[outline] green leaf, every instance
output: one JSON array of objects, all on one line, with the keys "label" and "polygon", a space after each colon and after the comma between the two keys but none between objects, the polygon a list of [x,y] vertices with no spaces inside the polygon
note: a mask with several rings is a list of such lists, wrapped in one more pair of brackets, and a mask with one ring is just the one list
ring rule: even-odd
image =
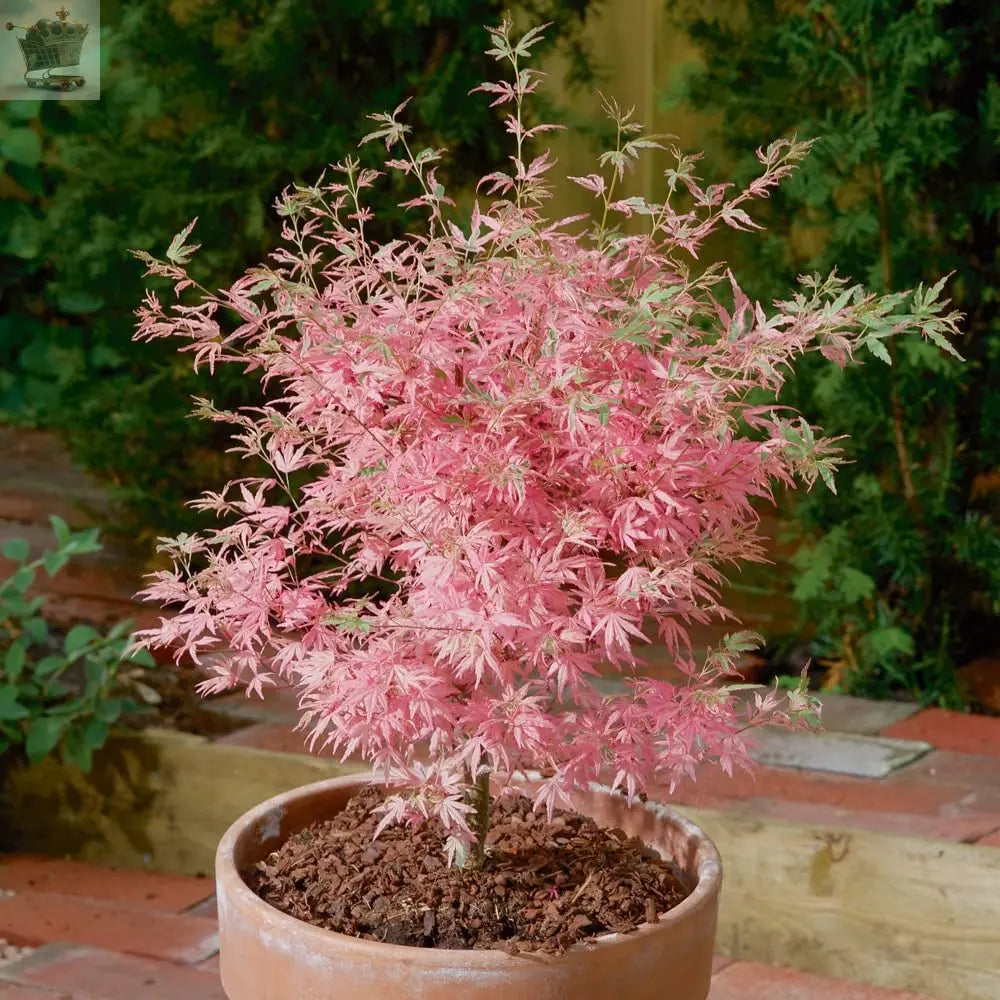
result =
[{"label": "green leaf", "polygon": [[29,262],[38,256],[41,246],[41,221],[28,206],[18,204],[11,207],[8,201],[4,210],[9,221],[5,226],[6,232],[6,242],[2,244],[3,252]]},{"label": "green leaf", "polygon": [[61,756],[64,762],[78,767],[81,771],[89,772],[92,767],[93,748],[88,742],[81,728],[71,728],[66,734],[61,747]]},{"label": "green leaf", "polygon": [[838,585],[841,594],[845,601],[852,603],[857,601],[870,599],[875,591],[875,580],[863,572],[851,567],[847,567],[840,571]]},{"label": "green leaf", "polygon": [[28,542],[22,538],[13,538],[5,541],[0,548],[0,553],[6,558],[16,562],[23,563],[28,557],[30,550]]},{"label": "green leaf", "polygon": [[22,599],[35,580],[35,570],[28,565],[20,568],[0,586],[5,595],[5,601],[8,614],[20,617],[32,613],[29,603]]},{"label": "green leaf", "polygon": [[194,252],[198,249],[200,245],[184,245],[184,242],[191,233],[198,220],[196,216],[180,233],[175,235],[166,252],[167,259],[173,263],[180,265],[186,264]]},{"label": "green leaf", "polygon": [[737,632],[726,634],[723,638],[723,645],[726,651],[731,654],[737,654],[755,651],[763,645],[764,641],[760,634],[749,630],[741,630]]},{"label": "green leaf", "polygon": [[48,755],[56,747],[63,733],[67,720],[48,716],[43,716],[34,720],[29,724],[25,740],[25,752],[30,763],[36,763]]},{"label": "green leaf", "polygon": [[17,721],[28,717],[31,713],[18,701],[22,690],[15,684],[0,686],[0,721]]},{"label": "green leaf", "polygon": [[57,515],[50,515],[49,520],[59,546],[64,547],[68,544],[71,534],[69,527],[63,518]]},{"label": "green leaf", "polygon": [[148,649],[143,648],[135,650],[123,658],[126,662],[134,664],[150,669],[155,668],[157,664],[155,659]]},{"label": "green leaf", "polygon": [[25,633],[34,643],[39,644],[43,643],[47,638],[49,633],[47,622],[42,618],[37,616],[25,619],[22,623],[22,627]]},{"label": "green leaf", "polygon": [[94,528],[75,533],[71,537],[67,546],[67,550],[75,554],[80,554],[97,552],[102,550],[102,546],[99,541],[100,528]]},{"label": "green leaf", "polygon": [[89,712],[89,706],[84,698],[73,698],[51,705],[48,709],[49,716],[58,717],[64,721],[67,725],[71,722],[72,718],[79,715],[84,712]]},{"label": "green leaf", "polygon": [[86,678],[86,685],[84,693],[84,698],[93,698],[97,696],[109,678],[114,672],[113,664],[98,657],[90,656],[83,665]]},{"label": "green leaf", "polygon": [[22,672],[26,662],[27,643],[23,637],[19,637],[7,648],[3,658],[3,674],[6,679],[12,682],[18,680]]},{"label": "green leaf", "polygon": [[146,704],[129,697],[119,699],[120,703],[120,716],[143,715],[148,715],[154,712],[155,708],[152,705]]},{"label": "green leaf", "polygon": [[90,364],[97,368],[121,368],[125,363],[126,357],[123,353],[105,345],[98,344],[90,351]]},{"label": "green leaf", "polygon": [[85,290],[63,287],[56,288],[54,296],[56,305],[61,312],[73,315],[85,315],[95,313],[103,307],[105,301],[101,296]]},{"label": "green leaf", "polygon": [[5,134],[0,133],[0,156],[19,164],[30,167],[35,166],[40,162],[42,155],[42,141],[38,133],[28,126],[18,126],[9,129]]},{"label": "green leaf", "polygon": [[42,559],[43,564],[50,578],[55,576],[60,570],[66,566],[69,561],[69,556],[62,552],[54,552],[48,551],[43,554]]},{"label": "green leaf", "polygon": [[84,624],[77,624],[72,627],[66,635],[64,642],[64,650],[67,656],[72,656],[82,651],[95,641],[101,639],[100,633],[91,626]]},{"label": "green leaf", "polygon": [[42,658],[35,665],[33,671],[34,676],[39,679],[43,679],[51,677],[65,669],[69,664],[65,657],[57,655],[51,655]]},{"label": "green leaf", "polygon": [[865,340],[865,345],[873,355],[887,364],[892,365],[892,360],[890,354],[881,340],[875,337],[870,337]]},{"label": "green leaf", "polygon": [[925,332],[928,337],[936,345],[947,353],[960,360],[965,360],[962,356],[948,339],[937,330],[932,327],[926,327]]},{"label": "green leaf", "polygon": [[112,724],[118,721],[125,709],[126,703],[125,699],[109,698],[101,701],[96,704],[94,708],[95,718],[107,724]]},{"label": "green leaf", "polygon": [[820,597],[826,592],[829,575],[829,564],[817,559],[809,565],[796,578],[793,590],[793,598],[799,602],[803,602]]},{"label": "green leaf", "polygon": [[105,640],[111,640],[120,639],[126,636],[134,623],[132,619],[125,619],[113,625],[105,634]]},{"label": "green leaf", "polygon": [[41,109],[41,100],[14,100],[6,103],[6,116],[8,120],[13,122],[27,121],[38,117]]},{"label": "green leaf", "polygon": [[887,626],[874,629],[863,637],[861,644],[866,654],[876,660],[881,660],[894,656],[912,656],[915,648],[913,637],[903,629],[896,626]]},{"label": "green leaf", "polygon": [[108,734],[108,725],[102,720],[93,715],[85,721],[80,729],[82,740],[93,750],[99,749],[106,741]]}]

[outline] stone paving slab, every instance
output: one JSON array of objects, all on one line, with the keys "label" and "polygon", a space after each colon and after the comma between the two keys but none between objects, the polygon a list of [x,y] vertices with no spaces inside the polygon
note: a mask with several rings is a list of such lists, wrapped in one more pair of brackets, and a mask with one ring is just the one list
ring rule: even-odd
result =
[{"label": "stone paving slab", "polygon": [[759,763],[819,772],[826,772],[865,778],[881,778],[919,758],[933,749],[931,744],[924,742],[837,732],[797,732],[768,727],[755,730],[748,738],[751,756]]},{"label": "stone paving slab", "polygon": [[291,724],[268,722],[258,722],[219,737],[214,742],[225,745],[238,746],[280,753],[302,754],[309,755],[307,742],[308,734],[301,731],[296,731]]},{"label": "stone paving slab", "polygon": [[[903,737],[908,734],[886,732],[888,727],[898,724],[921,711],[920,706],[913,703],[879,701],[844,695],[820,693],[818,697],[822,707],[821,716],[823,727],[830,731],[868,735],[897,735]],[[914,734],[907,738],[919,738]]]}]

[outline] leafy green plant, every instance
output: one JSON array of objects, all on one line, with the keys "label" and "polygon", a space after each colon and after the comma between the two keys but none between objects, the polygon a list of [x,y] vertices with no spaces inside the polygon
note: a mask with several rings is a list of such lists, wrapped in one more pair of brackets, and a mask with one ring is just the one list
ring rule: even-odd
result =
[{"label": "leafy green plant", "polygon": [[146,650],[125,651],[130,641],[131,620],[119,622],[103,634],[88,624],[75,624],[62,636],[54,635],[42,613],[43,596],[28,596],[40,570],[53,577],[75,556],[101,550],[96,529],[73,533],[59,516],[50,517],[58,545],[31,561],[28,543],[22,538],[8,539],[0,549],[0,554],[18,566],[0,585],[0,757],[12,750],[21,750],[31,764],[58,750],[63,760],[89,771],[94,751],[104,744],[110,726],[156,694],[141,681],[141,673],[155,662]]},{"label": "leafy green plant", "polygon": [[673,13],[699,49],[704,63],[686,71],[673,97],[702,112],[718,115],[717,148],[736,157],[740,180],[753,168],[741,153],[778,133],[816,139],[812,153],[760,216],[768,232],[762,240],[735,238],[725,249],[751,293],[766,300],[798,273],[838,266],[842,273],[888,293],[948,273],[947,294],[967,317],[957,346],[964,364],[915,340],[900,340],[883,352],[890,365],[850,366],[842,371],[805,359],[782,397],[833,435],[845,435],[847,458],[835,497],[801,493],[785,502],[795,574],[789,586],[801,612],[799,630],[812,636],[812,653],[829,667],[829,682],[855,694],[915,697],[927,703],[960,705],[955,665],[995,650],[1000,606],[1000,302],[997,287],[1000,241],[1000,9],[958,0],[803,0],[793,3],[753,0],[714,13],[684,0],[671,0]]}]

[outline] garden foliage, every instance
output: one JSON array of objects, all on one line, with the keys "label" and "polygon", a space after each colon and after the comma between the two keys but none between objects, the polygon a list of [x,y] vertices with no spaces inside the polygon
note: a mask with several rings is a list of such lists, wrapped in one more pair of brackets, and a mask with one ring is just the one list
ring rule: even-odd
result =
[{"label": "garden foliage", "polygon": [[[543,771],[536,804],[550,809],[604,771],[631,799],[656,781],[672,786],[708,759],[728,770],[749,764],[741,733],[764,722],[790,722],[797,709],[812,707],[801,691],[758,695],[743,709],[719,686],[756,637],[738,631],[702,659],[689,640],[691,625],[728,616],[718,592],[725,567],[763,558],[753,500],[770,501],[775,487],[832,480],[837,448],[795,413],[773,403],[790,363],[809,350],[844,365],[855,350],[881,356],[897,334],[919,331],[934,350],[949,350],[957,319],[938,298],[942,285],[880,298],[835,276],[806,278],[770,311],[749,300],[724,266],[693,274],[691,256],[717,227],[751,230],[750,202],[768,195],[807,152],[801,142],[778,141],[758,151],[759,172],[746,189],[698,183],[691,159],[675,149],[659,203],[616,195],[628,167],[661,143],[609,103],[619,138],[592,175],[571,178],[596,197],[595,219],[547,220],[542,213],[551,158],[538,142],[552,126],[529,122],[526,108],[540,75],[524,64],[539,30],[512,42],[508,24],[492,32],[491,56],[510,67],[511,79],[479,86],[506,111],[513,150],[507,169],[484,175],[470,218],[454,210],[439,174],[443,151],[411,145],[403,108],[374,116],[389,156],[383,164],[413,188],[403,207],[429,219],[427,234],[373,241],[369,193],[387,178],[350,157],[315,184],[290,188],[281,205],[284,247],[218,294],[190,278],[192,223],[174,239],[163,262],[140,250],[150,273],[173,281],[177,300],[148,292],[140,313],[139,340],[181,339],[184,354],[209,372],[233,368],[272,390],[269,404],[230,412],[202,399],[199,415],[234,432],[235,452],[270,471],[242,476],[197,502],[223,522],[217,528],[164,543],[175,568],[157,573],[145,596],[176,608],[140,641],[197,658],[214,649],[207,692],[246,682],[252,693],[280,680],[296,687],[312,742],[344,756],[359,752],[385,781],[409,789],[389,800],[384,822],[439,817],[451,834],[448,851],[460,858],[471,843],[469,789],[491,772]],[[638,675],[632,645],[656,632],[691,680],[684,686]],[[392,571],[392,591],[385,599],[347,597],[348,583]],[[603,663],[621,672],[623,693],[602,695],[592,681]],[[626,237],[613,224],[634,214],[648,219],[645,233]]]},{"label": "garden foliage", "polygon": [[[199,523],[181,501],[236,471],[215,426],[186,419],[191,395],[211,393],[224,406],[257,400],[260,389],[227,372],[210,386],[175,352],[130,345],[135,305],[142,291],[141,268],[122,248],[163,246],[177,229],[176,220],[200,214],[208,248],[196,264],[201,280],[215,284],[261,258],[279,241],[271,206],[287,183],[304,183],[355,146],[365,129],[365,115],[413,95],[409,116],[420,144],[448,144],[456,153],[445,172],[457,189],[502,160],[503,124],[489,108],[463,108],[464,96],[488,71],[481,44],[482,25],[498,20],[506,0],[237,0],[223,4],[186,0],[106,0],[102,5],[102,96],[99,102],[24,101],[0,107],[0,296],[0,420],[57,428],[68,438],[76,457],[112,487],[152,550],[154,537]],[[590,0],[528,0],[520,6],[534,19],[555,21],[551,41],[568,51],[578,76],[586,69],[578,36]],[[388,232],[401,223],[397,192],[379,192],[380,222]],[[13,36],[4,35],[5,50],[17,54]]]},{"label": "garden foliage", "polygon": [[39,572],[44,570],[51,579],[75,557],[100,550],[96,529],[73,533],[62,519],[53,515],[51,521],[58,545],[32,561],[27,540],[11,538],[3,544],[0,555],[18,565],[13,574],[0,582],[0,759],[11,751],[23,752],[29,763],[36,763],[57,749],[63,760],[89,771],[94,751],[102,747],[112,723],[142,707],[143,691],[156,695],[136,676],[154,663],[146,649],[126,651],[130,638],[131,620],[119,622],[103,634],[88,624],[75,624],[63,635],[54,634],[44,616],[44,596],[29,594]]},{"label": "garden foliage", "polygon": [[792,592],[801,610],[800,629],[813,636],[812,649],[853,694],[917,696],[927,702],[958,704],[954,665],[996,651],[1000,609],[1000,160],[1000,7],[962,0],[805,0],[790,4],[767,0],[746,0],[713,18],[703,5],[676,0],[671,5],[705,61],[686,75],[682,93],[692,108],[719,116],[718,137],[744,177],[755,167],[744,151],[776,134],[817,138],[810,157],[760,214],[768,234],[728,245],[754,295],[771,296],[797,273],[836,265],[844,275],[888,293],[948,274],[947,292],[967,317],[958,346],[964,364],[913,337],[880,352],[892,366],[869,364],[840,370],[808,358],[785,387],[783,398],[834,435],[848,435],[837,497],[798,495],[787,504],[796,551]]}]

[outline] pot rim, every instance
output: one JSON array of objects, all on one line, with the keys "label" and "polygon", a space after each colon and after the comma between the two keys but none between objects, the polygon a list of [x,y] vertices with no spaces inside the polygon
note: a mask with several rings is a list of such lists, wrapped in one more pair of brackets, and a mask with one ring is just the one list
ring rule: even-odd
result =
[{"label": "pot rim", "polygon": [[[617,944],[664,932],[681,923],[702,906],[709,905],[719,890],[722,872],[721,859],[714,843],[699,826],[670,807],[651,801],[635,805],[680,828],[689,836],[700,840],[700,859],[697,870],[697,884],[684,900],[661,916],[656,924],[643,923],[628,933],[607,933],[577,943],[561,956],[522,951],[514,956],[500,949],[464,949],[424,948],[380,942],[332,931],[288,915],[265,901],[250,889],[235,865],[235,851],[238,839],[255,826],[265,829],[279,821],[287,804],[306,795],[312,796],[352,786],[362,787],[373,783],[374,772],[357,772],[300,786],[270,798],[242,814],[223,835],[216,852],[215,867],[218,907],[255,910],[266,919],[269,931],[281,939],[313,941],[317,951],[326,952],[332,939],[336,939],[338,949],[378,956],[380,961],[399,961],[424,968],[460,966],[484,970],[500,968],[514,957],[539,962],[557,962],[579,952],[613,948]],[[591,781],[586,791],[618,795],[611,787]],[[527,771],[523,779],[529,781],[540,776]]]}]

